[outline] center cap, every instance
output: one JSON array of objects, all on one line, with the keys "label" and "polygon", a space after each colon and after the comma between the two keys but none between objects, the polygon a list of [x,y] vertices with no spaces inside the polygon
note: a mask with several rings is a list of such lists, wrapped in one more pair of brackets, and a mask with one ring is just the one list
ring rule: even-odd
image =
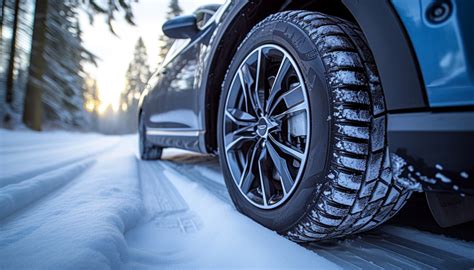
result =
[{"label": "center cap", "polygon": [[256,131],[259,136],[262,137],[266,137],[266,136],[268,132],[268,127],[267,120],[265,118],[261,118],[258,122],[256,127]]}]

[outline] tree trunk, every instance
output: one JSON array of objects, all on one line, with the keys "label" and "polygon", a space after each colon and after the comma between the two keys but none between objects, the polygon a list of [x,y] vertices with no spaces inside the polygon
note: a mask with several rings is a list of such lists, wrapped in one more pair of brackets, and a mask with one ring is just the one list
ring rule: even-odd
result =
[{"label": "tree trunk", "polygon": [[1,41],[3,37],[3,31],[4,19],[4,15],[6,3],[6,0],[2,0],[1,4],[0,19],[0,44],[2,44]]},{"label": "tree trunk", "polygon": [[44,57],[44,52],[46,37],[46,28],[48,9],[48,0],[37,0],[36,2],[34,22],[32,42],[32,47],[30,60],[29,75],[24,103],[23,121],[25,125],[34,130],[41,131],[43,107],[42,97],[43,77],[46,65]]},{"label": "tree trunk", "polygon": [[15,65],[16,47],[18,26],[19,14],[19,10],[20,0],[16,0],[14,8],[14,19],[12,27],[13,32],[11,41],[10,46],[10,56],[8,64],[7,74],[6,89],[6,102],[10,108],[13,101],[13,88],[14,80],[13,76]]}]

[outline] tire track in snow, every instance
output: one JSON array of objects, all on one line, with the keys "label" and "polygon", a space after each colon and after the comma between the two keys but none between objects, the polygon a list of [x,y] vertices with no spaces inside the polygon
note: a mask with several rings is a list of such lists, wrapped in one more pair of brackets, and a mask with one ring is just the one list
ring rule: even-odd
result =
[{"label": "tire track in snow", "polygon": [[139,173],[143,204],[144,203],[146,219],[150,220],[158,215],[168,215],[172,213],[188,211],[189,207],[174,186],[164,175],[162,171],[166,170],[162,166],[160,162],[151,162],[138,160]]},{"label": "tire track in snow", "polygon": [[166,170],[171,170],[162,161],[154,162],[138,160],[139,173],[143,204],[145,209],[145,215],[142,221],[143,223],[152,222],[155,227],[167,229],[171,229],[175,228],[185,233],[193,232],[199,230],[201,223],[200,219],[190,210],[188,205],[174,185],[173,185],[165,174]]},{"label": "tire track in snow", "polygon": [[27,180],[0,188],[0,221],[5,218],[23,208],[47,195],[65,185],[73,180],[90,167],[95,161],[94,159],[89,159],[81,162],[71,164],[65,167],[60,167],[55,170],[49,171]]},{"label": "tire track in snow", "polygon": [[24,144],[19,144],[4,146],[0,146],[0,155],[12,154],[24,152],[37,152],[45,150],[70,148],[79,145],[84,145],[89,144],[93,141],[99,139],[95,138],[81,138],[80,140],[68,141],[49,141],[44,143]]},{"label": "tire track in snow", "polygon": [[180,155],[162,162],[164,165],[169,167],[176,172],[180,173],[189,180],[200,185],[209,191],[218,198],[224,202],[233,205],[224,182],[222,174],[218,163],[215,157],[203,155],[200,156],[196,155]]},{"label": "tire track in snow", "polygon": [[[62,151],[66,155],[71,154],[69,158],[57,160],[49,156],[49,153],[37,160],[33,161],[32,160],[28,161],[20,160],[16,162],[10,160],[8,166],[13,166],[13,169],[8,172],[3,171],[0,180],[0,188],[2,188],[12,184],[16,184],[34,177],[54,170],[58,168],[70,165],[100,154],[109,150],[118,144],[121,140],[117,139],[110,142],[108,142],[102,145],[97,148],[93,148],[89,151],[83,151],[79,153],[73,152],[73,150],[83,150],[87,145],[77,145],[72,148],[67,148]],[[29,168],[22,170],[17,169],[23,166],[30,166]],[[6,169],[7,165],[2,162],[1,167]],[[23,156],[29,156],[29,153],[22,153]],[[98,146],[97,143],[94,143],[89,146]],[[37,162],[32,165],[28,162]],[[46,165],[42,164],[46,163]]]}]

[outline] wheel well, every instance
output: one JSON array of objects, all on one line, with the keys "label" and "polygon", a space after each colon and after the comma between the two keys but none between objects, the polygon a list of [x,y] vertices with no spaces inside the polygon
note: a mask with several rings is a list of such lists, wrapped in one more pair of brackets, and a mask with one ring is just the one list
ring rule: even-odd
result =
[{"label": "wheel well", "polygon": [[221,88],[226,72],[237,49],[246,36],[255,25],[270,15],[277,12],[291,10],[301,10],[316,11],[331,15],[340,17],[356,23],[350,12],[340,0],[329,0],[295,1],[291,0],[269,1],[261,0],[259,1],[249,1],[241,10],[227,29],[225,36],[219,43],[211,65],[206,88],[206,99],[205,103],[206,107],[206,144],[207,152],[214,153],[217,151],[217,118]]}]

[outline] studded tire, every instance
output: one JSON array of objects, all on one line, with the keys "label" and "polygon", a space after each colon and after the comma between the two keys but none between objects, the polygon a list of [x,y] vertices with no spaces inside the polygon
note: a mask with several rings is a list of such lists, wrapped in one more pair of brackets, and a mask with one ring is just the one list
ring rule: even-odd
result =
[{"label": "studded tire", "polygon": [[[287,49],[295,58],[302,71],[310,97],[313,131],[306,171],[291,199],[277,209],[267,210],[256,209],[244,201],[232,185],[229,172],[222,160],[224,174],[230,195],[237,209],[263,225],[277,231],[294,241],[300,242],[338,238],[372,229],[394,216],[401,208],[409,197],[411,192],[396,184],[392,176],[391,161],[386,138],[386,113],[383,91],[373,57],[366,40],[358,26],[340,18],[316,12],[300,11],[288,11],[272,15],[254,27],[240,46],[230,66],[223,84],[223,97],[231,77],[242,56],[239,55],[270,39],[275,43]],[[223,114],[222,108],[219,114]]]}]

